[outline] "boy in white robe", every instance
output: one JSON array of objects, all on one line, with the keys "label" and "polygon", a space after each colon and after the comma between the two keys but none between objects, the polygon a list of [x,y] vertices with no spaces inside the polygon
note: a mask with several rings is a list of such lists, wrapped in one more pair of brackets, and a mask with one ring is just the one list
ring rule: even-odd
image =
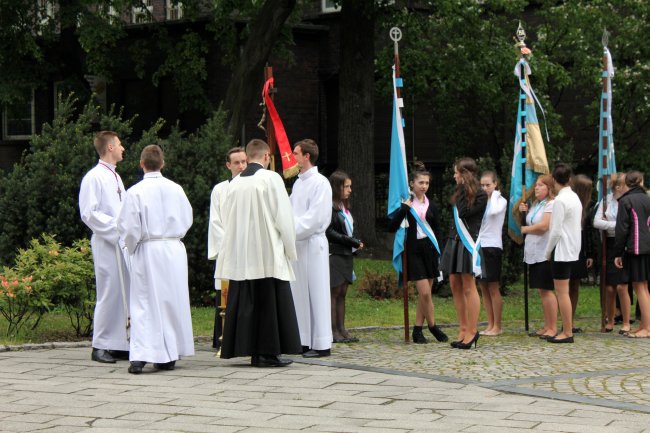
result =
[{"label": "boy in white robe", "polygon": [[331,307],[329,271],[329,245],[325,233],[331,221],[332,203],[332,195],[331,186],[327,178],[320,174],[315,164],[318,158],[318,147],[313,140],[307,139],[296,143],[293,153],[300,168],[299,178],[294,184],[290,198],[293,209],[296,237],[296,245],[298,260],[292,265],[297,279],[291,283],[291,287],[297,314],[304,357],[308,358],[329,356],[333,339],[331,324]]},{"label": "boy in white robe", "polygon": [[131,257],[131,288],[130,309],[131,317],[130,366],[128,372],[139,375],[147,362],[151,362],[157,370],[172,370],[180,357],[194,355],[194,347],[189,298],[187,256],[182,239],[192,224],[193,219],[191,206],[181,186],[163,177],[160,171],[164,164],[162,149],[156,145],[150,145],[143,148],[140,164],[144,171],[144,179],[128,190],[118,221],[118,230]]},{"label": "boy in white robe", "polygon": [[119,244],[119,235],[117,229],[117,218],[122,207],[125,189],[120,176],[116,171],[116,166],[123,158],[124,149],[117,134],[111,131],[101,131],[94,137],[94,145],[100,158],[98,164],[85,175],[81,183],[79,198],[79,204],[81,219],[93,232],[91,243],[96,281],[96,302],[93,320],[93,338],[91,360],[103,363],[115,363],[116,359],[128,359],[129,345],[126,328],[127,320],[124,306],[128,301],[128,278],[126,265]]},{"label": "boy in white robe", "polygon": [[[244,148],[238,146],[230,149],[226,154],[226,166],[231,174],[230,178],[217,184],[213,189],[211,195],[209,220],[208,235],[208,259],[217,261],[218,248],[223,238],[224,229],[221,214],[221,204],[226,197],[227,189],[231,181],[243,171],[247,165],[247,158]],[[219,339],[222,334],[222,319],[220,315],[220,310],[226,307],[221,305],[221,298],[222,282],[226,290],[228,281],[220,280],[215,277],[215,289],[217,292],[215,299],[215,308],[216,306],[214,333],[213,334],[213,348],[217,349],[221,346]]]},{"label": "boy in white robe", "polygon": [[300,339],[293,300],[289,283],[294,277],[290,261],[296,259],[295,237],[291,206],[282,179],[277,173],[265,169],[271,160],[269,146],[262,140],[255,139],[247,144],[248,167],[230,183],[221,209],[224,232],[223,240],[219,247],[216,271],[216,278],[230,280],[221,352],[221,358],[251,356],[251,365],[258,367],[285,367],[292,361],[279,358],[280,354],[301,354]]}]

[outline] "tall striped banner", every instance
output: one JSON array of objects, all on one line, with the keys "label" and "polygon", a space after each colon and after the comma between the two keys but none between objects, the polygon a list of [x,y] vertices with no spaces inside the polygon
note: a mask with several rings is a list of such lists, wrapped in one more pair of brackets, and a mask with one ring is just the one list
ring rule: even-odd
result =
[{"label": "tall striped banner", "polygon": [[604,64],[602,73],[603,89],[601,94],[600,105],[599,142],[598,171],[598,200],[602,200],[603,190],[607,193],[611,192],[609,186],[603,184],[605,178],[616,172],[616,167],[613,132],[612,109],[612,79],[614,75],[614,69],[610,52],[607,47],[604,47],[603,60]]}]

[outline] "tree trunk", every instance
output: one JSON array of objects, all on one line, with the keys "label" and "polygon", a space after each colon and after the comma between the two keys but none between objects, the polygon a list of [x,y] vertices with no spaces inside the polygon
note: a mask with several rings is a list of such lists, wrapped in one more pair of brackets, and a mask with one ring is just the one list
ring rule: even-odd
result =
[{"label": "tree trunk", "polygon": [[224,105],[231,115],[228,128],[233,137],[239,137],[241,128],[245,121],[247,113],[255,97],[261,95],[263,76],[263,68],[268,59],[272,49],[287,19],[294,9],[296,4],[296,0],[266,0],[260,11],[259,15],[250,24],[251,32],[243,48],[241,58],[234,70],[225,98]]},{"label": "tree trunk", "polygon": [[339,168],[347,172],[353,179],[353,195],[355,220],[359,222],[355,227],[360,239],[368,246],[376,244],[377,238],[375,228],[374,113],[374,70],[375,0],[343,0],[340,25],[341,31],[341,63],[339,79],[340,108],[339,119],[338,158]]}]

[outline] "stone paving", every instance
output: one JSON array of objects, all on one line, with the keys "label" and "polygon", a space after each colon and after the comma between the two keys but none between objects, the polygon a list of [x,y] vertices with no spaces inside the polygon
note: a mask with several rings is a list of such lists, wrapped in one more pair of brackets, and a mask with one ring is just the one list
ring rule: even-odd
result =
[{"label": "stone paving", "polygon": [[650,433],[650,340],[635,340],[609,335],[583,333],[573,345],[553,345],[512,332],[496,338],[480,338],[478,350],[463,351],[451,349],[448,344],[404,345],[400,329],[357,333],[362,342],[335,346],[332,357],[297,362],[285,369],[256,369],[247,365],[248,359],[219,360],[208,347],[198,343],[196,356],[180,361],[175,371],[156,372],[148,365],[141,376],[127,374],[127,363],[101,364],[90,361],[90,348],[62,344],[24,350],[0,351],[0,432],[266,432],[349,432],[353,433],[458,432],[644,432]]}]

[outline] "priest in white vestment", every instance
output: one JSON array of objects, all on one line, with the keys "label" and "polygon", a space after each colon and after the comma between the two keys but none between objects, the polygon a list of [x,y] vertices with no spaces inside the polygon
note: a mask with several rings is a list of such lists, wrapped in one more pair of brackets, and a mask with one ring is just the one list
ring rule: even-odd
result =
[{"label": "priest in white vestment", "polygon": [[333,339],[331,324],[331,305],[329,271],[329,245],[325,233],[331,221],[332,203],[332,190],[328,179],[319,173],[315,164],[318,158],[318,147],[313,140],[307,139],[296,143],[293,153],[300,168],[299,178],[294,184],[290,198],[293,209],[296,237],[296,245],[298,260],[293,264],[296,280],[291,283],[291,287],[297,314],[303,353],[306,358],[329,356]]},{"label": "priest in white vestment", "polygon": [[[223,239],[224,229],[221,214],[221,208],[227,194],[227,189],[231,181],[243,171],[247,165],[247,158],[244,148],[238,146],[230,149],[226,154],[226,166],[231,175],[229,179],[218,183],[213,189],[211,194],[209,220],[208,233],[208,259],[217,261],[218,249]],[[215,304],[216,309],[215,316],[215,321],[212,346],[216,349],[220,348],[220,343],[219,339],[222,334],[222,319],[220,313],[220,309],[226,307],[221,305],[221,292],[223,283],[226,291],[228,281],[217,279],[215,274],[215,287],[216,291]]]},{"label": "priest in white vestment", "polygon": [[290,261],[296,258],[295,237],[291,206],[283,181],[277,173],[265,169],[270,161],[270,148],[263,140],[253,139],[246,147],[248,167],[229,184],[226,199],[222,202],[221,215],[224,229],[222,242],[219,246],[216,267],[216,278],[230,280],[220,358],[251,356],[251,365],[258,367],[284,367],[292,361],[279,358],[279,354],[300,354],[301,348],[297,320],[289,283],[294,277]]},{"label": "priest in white vestment", "polygon": [[94,137],[94,145],[100,157],[98,164],[85,175],[81,183],[79,198],[79,204],[81,219],[92,231],[91,243],[96,281],[96,302],[93,319],[93,335],[91,360],[104,363],[115,363],[116,359],[128,359],[129,343],[127,337],[127,314],[124,307],[128,304],[128,272],[120,246],[117,228],[117,218],[122,207],[125,190],[122,180],[116,170],[117,163],[122,161],[124,149],[116,133],[111,131],[101,131]]},{"label": "priest in white vestment", "polygon": [[144,179],[127,191],[125,202],[118,220],[118,230],[131,257],[131,291],[130,310],[131,314],[130,373],[139,374],[148,361],[158,370],[173,370],[177,360],[184,356],[195,355],[189,297],[187,255],[182,239],[193,222],[192,208],[181,186],[163,177],[160,171],[164,164],[163,153],[158,145],[149,145],[142,150],[140,165],[144,170]]}]

